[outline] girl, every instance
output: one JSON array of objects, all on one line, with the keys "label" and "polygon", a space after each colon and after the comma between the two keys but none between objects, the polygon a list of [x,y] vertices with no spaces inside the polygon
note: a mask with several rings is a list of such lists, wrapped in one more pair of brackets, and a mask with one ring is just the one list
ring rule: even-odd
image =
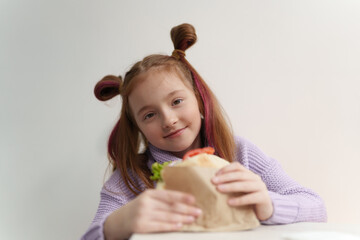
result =
[{"label": "girl", "polygon": [[[150,167],[155,162],[161,163],[178,160],[189,150],[212,145],[217,155],[232,163],[218,171],[212,182],[221,193],[246,193],[238,197],[229,198],[228,204],[232,206],[253,205],[256,216],[264,224],[283,224],[304,221],[326,221],[326,212],[323,202],[316,193],[301,186],[286,175],[277,161],[265,155],[254,145],[242,138],[234,137],[217,100],[205,82],[185,58],[185,51],[196,42],[195,28],[188,24],[183,24],[171,29],[171,36],[175,49],[172,56],[160,55],[151,55],[136,63],[126,74],[124,79],[114,76],[105,76],[95,87],[95,95],[100,101],[105,101],[120,94],[122,98],[121,115],[110,136],[108,144],[108,153],[114,172],[101,191],[101,199],[95,219],[82,239],[128,239],[132,233],[141,233],[175,231],[179,230],[183,224],[192,223],[201,213],[201,209],[196,208],[194,196],[180,192],[167,190],[155,190],[150,177]],[[140,151],[141,143],[145,146],[145,151]]]}]

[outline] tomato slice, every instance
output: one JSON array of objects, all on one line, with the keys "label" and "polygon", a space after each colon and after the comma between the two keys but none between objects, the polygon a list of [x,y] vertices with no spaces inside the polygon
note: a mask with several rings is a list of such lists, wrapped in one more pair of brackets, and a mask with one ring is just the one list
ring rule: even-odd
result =
[{"label": "tomato slice", "polygon": [[214,154],[215,151],[214,148],[210,147],[204,147],[206,148],[202,148],[194,149],[189,151],[184,155],[183,160],[187,160],[186,159],[199,154],[204,153],[210,154]]}]

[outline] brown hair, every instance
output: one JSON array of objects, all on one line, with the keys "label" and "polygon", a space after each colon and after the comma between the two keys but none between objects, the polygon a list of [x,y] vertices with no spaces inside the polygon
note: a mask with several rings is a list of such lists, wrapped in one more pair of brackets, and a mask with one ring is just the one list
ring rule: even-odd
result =
[{"label": "brown hair", "polygon": [[153,187],[153,183],[150,179],[151,173],[147,166],[147,158],[146,153],[140,153],[139,151],[142,140],[147,150],[147,141],[139,130],[131,112],[128,99],[132,91],[136,86],[136,76],[153,68],[157,68],[167,71],[175,71],[184,80],[188,81],[192,86],[199,105],[200,111],[204,118],[204,139],[207,144],[214,147],[219,156],[229,161],[233,161],[235,146],[233,135],[231,129],[224,116],[225,116],[221,107],[215,96],[205,82],[185,58],[185,51],[195,43],[197,38],[194,27],[189,24],[182,24],[171,29],[171,37],[175,48],[173,56],[161,55],[151,55],[136,63],[132,67],[125,75],[124,80],[120,77],[110,75],[106,76],[97,83],[94,90],[95,96],[102,101],[106,101],[119,94],[122,96],[122,105],[120,118],[111,133],[108,144],[108,156],[114,170],[118,169],[127,187],[135,194],[139,194],[141,190],[138,184],[129,176],[135,173],[144,182],[147,187]]}]

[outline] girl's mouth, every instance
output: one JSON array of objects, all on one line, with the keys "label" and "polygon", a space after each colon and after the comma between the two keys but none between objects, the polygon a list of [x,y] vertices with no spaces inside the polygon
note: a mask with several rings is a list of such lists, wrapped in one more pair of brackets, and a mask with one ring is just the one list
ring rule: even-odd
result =
[{"label": "girl's mouth", "polygon": [[172,132],[169,134],[163,137],[166,138],[174,138],[180,136],[186,128],[185,126],[184,128],[182,128]]}]

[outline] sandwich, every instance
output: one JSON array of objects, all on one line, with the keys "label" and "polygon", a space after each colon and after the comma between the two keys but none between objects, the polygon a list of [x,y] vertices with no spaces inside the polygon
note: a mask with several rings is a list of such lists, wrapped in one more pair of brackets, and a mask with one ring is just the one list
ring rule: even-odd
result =
[{"label": "sandwich", "polygon": [[217,191],[215,186],[211,183],[211,179],[216,173],[220,169],[229,164],[229,162],[215,155],[212,147],[192,150],[185,154],[182,160],[163,164],[154,163],[152,166],[153,175],[151,179],[157,182],[156,189],[166,189],[180,191],[192,194],[195,198],[197,207],[202,209],[203,214],[198,217],[194,223],[183,226],[182,231],[230,231],[251,229],[260,225],[257,219],[252,206],[231,207],[227,204],[228,194],[221,193]]}]

